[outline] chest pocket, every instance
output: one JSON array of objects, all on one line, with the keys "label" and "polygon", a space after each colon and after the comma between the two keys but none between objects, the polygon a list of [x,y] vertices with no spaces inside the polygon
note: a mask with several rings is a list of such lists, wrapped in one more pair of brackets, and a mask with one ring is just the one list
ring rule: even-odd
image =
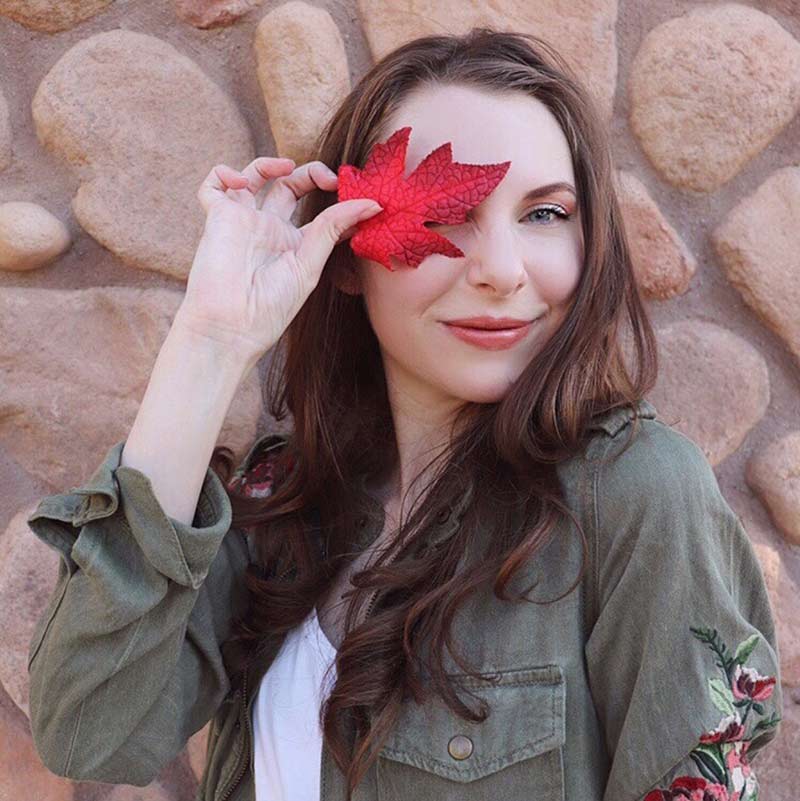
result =
[{"label": "chest pocket", "polygon": [[[565,740],[565,681],[560,665],[546,665],[484,674],[477,679],[454,673],[453,679],[490,704],[489,715],[483,723],[473,723],[458,716],[438,699],[425,704],[406,703],[376,762],[379,801],[465,801],[495,799],[506,801],[564,801],[563,747]],[[473,697],[458,692],[470,707],[477,708]]]}]

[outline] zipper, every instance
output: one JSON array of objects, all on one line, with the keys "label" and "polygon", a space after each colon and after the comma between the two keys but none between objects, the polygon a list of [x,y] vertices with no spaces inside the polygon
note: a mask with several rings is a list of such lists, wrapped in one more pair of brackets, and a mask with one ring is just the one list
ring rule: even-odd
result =
[{"label": "zipper", "polygon": [[242,691],[241,699],[245,722],[244,733],[244,742],[240,756],[240,763],[233,778],[221,796],[218,797],[218,801],[226,801],[232,794],[240,783],[244,775],[246,767],[249,763],[250,751],[250,731],[249,714],[247,696],[247,674],[250,661],[249,659],[243,672]]},{"label": "zipper", "polygon": [[[240,762],[234,775],[222,795],[218,796],[217,801],[228,801],[241,782],[249,762],[250,752],[250,724],[247,694],[247,680],[248,668],[253,657],[247,661],[243,674],[241,702],[245,721],[245,742],[240,757]],[[378,589],[373,589],[369,598],[365,613],[361,618],[361,623],[365,620],[372,610],[378,593]],[[279,578],[286,576],[294,568],[288,568],[280,574]],[[389,564],[396,558],[395,554],[384,564]]]},{"label": "zipper", "polygon": [[[372,610],[377,594],[377,589],[373,590],[368,604],[365,612],[361,618],[360,623],[363,623],[368,617]],[[390,562],[384,563],[389,564]]]},{"label": "zipper", "polygon": [[[358,621],[358,623],[363,623],[368,617],[372,610],[378,593],[378,589],[371,590],[372,591],[365,611]],[[399,550],[396,547],[392,556],[381,566],[386,566],[392,564],[396,559]]]},{"label": "zipper", "polygon": [[[252,654],[248,659],[243,671],[241,705],[245,722],[244,743],[240,757],[240,762],[232,779],[217,801],[227,801],[240,784],[250,760],[251,737],[250,732],[249,704],[247,690],[248,670],[253,658]],[[291,572],[293,568],[289,567],[277,577],[282,578]]]},{"label": "zipper", "polygon": [[[373,609],[378,592],[377,588],[372,591],[365,611],[358,621],[359,624],[364,622],[369,616]],[[396,548],[394,553],[389,560],[383,563],[384,566],[391,564],[395,561],[398,553]],[[438,540],[433,540],[433,542],[438,542]],[[442,522],[446,522],[446,518],[445,521],[439,521]]]},{"label": "zipper", "polygon": [[[359,624],[364,622],[368,617],[374,606],[378,592],[378,588],[372,590],[365,611],[358,621]],[[395,552],[388,560],[384,562],[382,566],[387,566],[396,560],[397,550]]]}]

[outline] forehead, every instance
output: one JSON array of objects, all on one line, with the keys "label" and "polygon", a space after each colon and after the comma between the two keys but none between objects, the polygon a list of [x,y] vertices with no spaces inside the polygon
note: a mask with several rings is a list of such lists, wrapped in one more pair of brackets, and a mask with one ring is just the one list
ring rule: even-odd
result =
[{"label": "forehead", "polygon": [[538,185],[558,181],[574,181],[572,161],[567,140],[557,120],[544,103],[521,92],[498,92],[460,85],[432,85],[418,88],[405,98],[381,126],[380,141],[385,141],[398,127],[411,126],[406,162],[406,178],[433,149],[447,142],[451,143],[453,161],[463,163],[484,164],[512,161],[508,172],[493,194],[512,189],[524,192]]}]

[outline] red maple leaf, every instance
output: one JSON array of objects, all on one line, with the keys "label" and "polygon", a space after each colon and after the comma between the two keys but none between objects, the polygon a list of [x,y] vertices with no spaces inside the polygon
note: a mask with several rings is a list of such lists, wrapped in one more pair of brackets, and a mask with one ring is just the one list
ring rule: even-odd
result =
[{"label": "red maple leaf", "polygon": [[424,223],[457,224],[465,221],[467,212],[489,195],[506,174],[511,162],[492,164],[468,164],[452,162],[451,142],[444,143],[427,155],[408,178],[404,177],[405,160],[411,125],[396,130],[385,143],[378,143],[372,149],[362,170],[350,164],[338,168],[338,201],[369,197],[382,205],[382,211],[356,225],[356,232],[349,240],[353,252],[358,256],[376,261],[392,271],[390,256],[394,256],[415,269],[429,255],[437,253],[453,257],[464,256],[463,252],[449,240],[425,227]]}]

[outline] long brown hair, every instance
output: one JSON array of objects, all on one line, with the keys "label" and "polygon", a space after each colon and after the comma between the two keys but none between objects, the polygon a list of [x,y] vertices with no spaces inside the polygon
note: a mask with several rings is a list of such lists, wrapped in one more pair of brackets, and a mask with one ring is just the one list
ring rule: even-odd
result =
[{"label": "long brown hair", "polygon": [[[462,35],[433,35],[406,42],[374,65],[335,111],[317,140],[315,156],[334,170],[344,163],[362,166],[373,145],[389,136],[383,122],[413,89],[423,84],[460,84],[504,92],[519,91],[544,103],[558,120],[569,143],[581,206],[585,253],[581,277],[566,318],[499,403],[464,405],[453,424],[449,448],[428,463],[439,466],[414,507],[372,567],[355,573],[345,621],[346,634],[336,657],[337,682],[320,712],[324,737],[352,792],[376,757],[405,699],[423,700],[429,692],[437,693],[454,712],[473,721],[485,719],[461,702],[444,669],[444,645],[464,672],[474,672],[449,639],[450,621],[476,587],[492,579],[494,595],[503,600],[514,573],[535,555],[563,514],[576,518],[564,502],[555,466],[584,449],[592,416],[639,401],[655,382],[657,367],[656,340],[636,284],[615,189],[608,134],[590,97],[562,58],[540,37],[481,27]],[[258,643],[279,640],[311,612],[336,573],[359,552],[352,537],[359,511],[359,476],[389,475],[398,457],[379,346],[360,297],[341,291],[332,279],[335,270],[352,268],[354,257],[347,241],[336,245],[317,285],[280,340],[265,381],[269,412],[279,422],[290,412],[294,425],[275,462],[276,480],[269,497],[242,497],[229,489],[235,526],[252,527],[260,557],[244,576],[251,603],[225,647],[226,661],[234,678]],[[454,506],[468,487],[478,488],[455,531],[432,547],[423,539],[441,511]],[[304,199],[299,226],[336,201],[335,193],[316,191]],[[232,451],[219,446],[211,464],[226,484],[233,469]],[[361,600],[377,589],[372,614],[358,621]],[[356,735],[352,748],[342,721],[352,720]],[[464,553],[481,553],[475,563],[463,563]]]}]

